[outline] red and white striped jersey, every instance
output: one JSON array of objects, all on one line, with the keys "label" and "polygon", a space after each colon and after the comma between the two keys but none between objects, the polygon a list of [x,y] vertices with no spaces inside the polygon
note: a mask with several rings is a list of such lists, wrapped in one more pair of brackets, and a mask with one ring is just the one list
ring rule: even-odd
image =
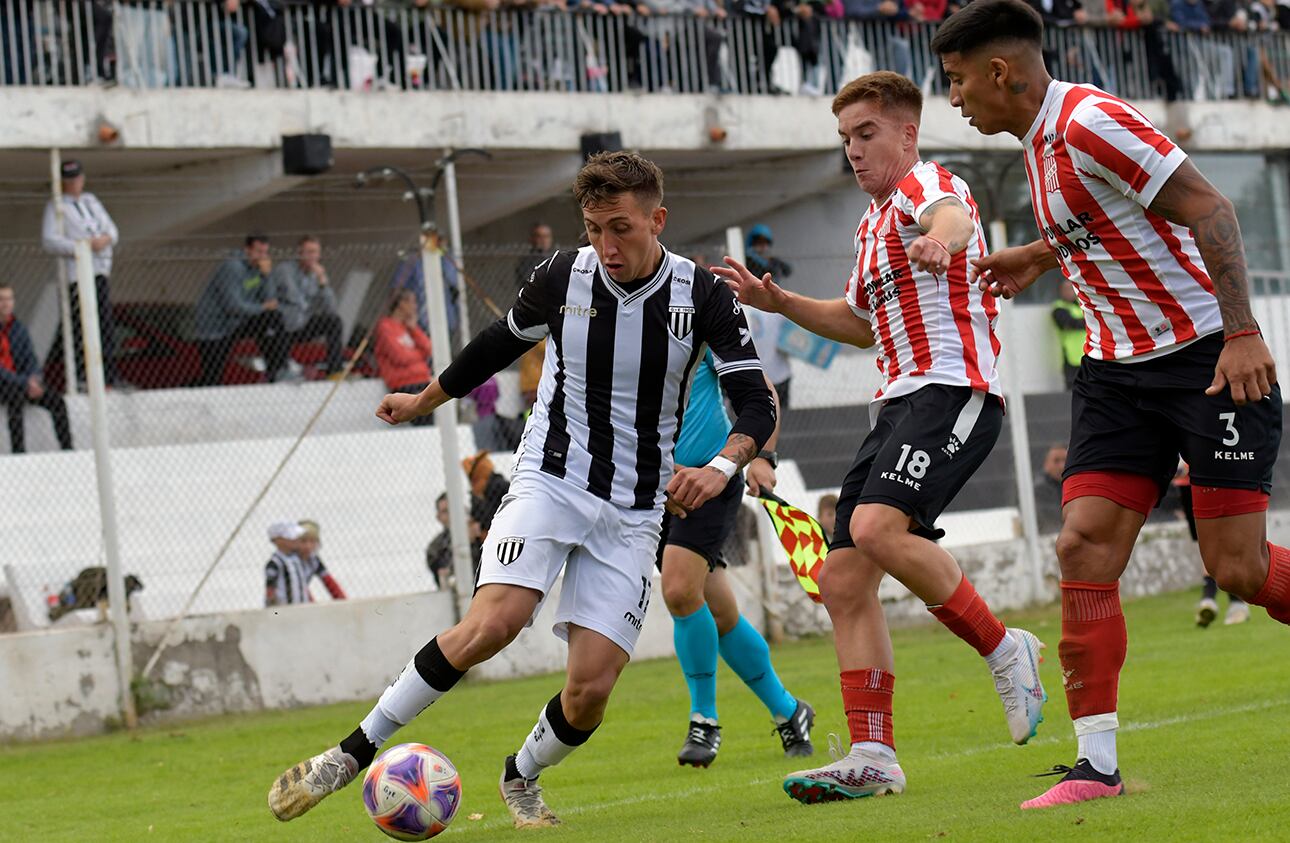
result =
[{"label": "red and white striped jersey", "polygon": [[1130,105],[1093,86],[1052,81],[1037,118],[1022,143],[1036,222],[1046,243],[1058,257],[1064,274],[1074,285],[1085,315],[1086,331],[1085,353],[1096,360],[1121,360],[1161,354],[1222,328],[1222,319],[1212,285],[1189,229],[1172,223],[1147,208],[1187,155]]},{"label": "red and white striped jersey", "polygon": [[[846,286],[845,298],[856,315],[869,321],[878,349],[877,366],[887,380],[874,396],[876,402],[909,394],[929,383],[964,386],[1001,395],[995,363],[1000,346],[993,329],[998,310],[994,301],[968,282],[969,261],[987,253],[978,209],[965,182],[938,164],[919,161],[884,203],[872,201],[858,228],[855,239],[856,264]],[[918,221],[931,204],[952,197],[962,203],[975,223],[976,233],[966,249],[953,256],[948,271],[942,277],[912,268],[906,251],[924,232]]]}]

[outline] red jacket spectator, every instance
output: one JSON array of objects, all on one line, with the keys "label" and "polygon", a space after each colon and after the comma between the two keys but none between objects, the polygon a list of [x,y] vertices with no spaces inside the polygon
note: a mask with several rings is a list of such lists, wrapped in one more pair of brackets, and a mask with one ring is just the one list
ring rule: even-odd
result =
[{"label": "red jacket spectator", "polygon": [[429,362],[431,341],[416,323],[416,296],[408,290],[400,294],[391,308],[391,313],[378,322],[375,333],[375,351],[380,375],[388,387],[394,391],[406,390],[416,386],[418,391],[430,382],[431,374]]},{"label": "red jacket spectator", "polygon": [[906,7],[911,19],[921,22],[939,22],[946,16],[947,0],[907,0]]}]

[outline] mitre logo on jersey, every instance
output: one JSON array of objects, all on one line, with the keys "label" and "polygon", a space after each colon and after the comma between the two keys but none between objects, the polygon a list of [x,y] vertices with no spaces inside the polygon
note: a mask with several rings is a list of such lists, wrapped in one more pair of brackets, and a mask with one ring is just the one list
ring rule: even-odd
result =
[{"label": "mitre logo on jersey", "polygon": [[577,305],[560,305],[559,312],[563,315],[567,315],[583,317],[594,317],[598,314],[596,308]]},{"label": "mitre logo on jersey", "polygon": [[1050,141],[1046,146],[1043,154],[1044,180],[1044,188],[1047,193],[1053,193],[1058,192],[1059,188],[1057,163],[1054,149]]},{"label": "mitre logo on jersey", "polygon": [[678,340],[683,339],[689,335],[692,329],[692,324],[695,308],[684,306],[669,306],[669,330]]},{"label": "mitre logo on jersey", "polygon": [[525,538],[512,536],[501,539],[498,543],[497,548],[497,558],[500,563],[505,566],[510,564],[520,557],[525,543]]}]

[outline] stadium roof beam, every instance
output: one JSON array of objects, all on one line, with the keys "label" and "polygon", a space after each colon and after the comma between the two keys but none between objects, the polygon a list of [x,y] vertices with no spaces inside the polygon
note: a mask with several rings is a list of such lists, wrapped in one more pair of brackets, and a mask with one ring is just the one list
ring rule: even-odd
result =
[{"label": "stadium roof beam", "polygon": [[118,222],[123,232],[134,238],[171,237],[191,231],[226,217],[307,181],[305,176],[284,175],[281,152],[275,151],[255,152],[182,166],[162,174],[168,183],[172,177],[176,184],[182,184],[182,201],[150,202],[125,206]]}]

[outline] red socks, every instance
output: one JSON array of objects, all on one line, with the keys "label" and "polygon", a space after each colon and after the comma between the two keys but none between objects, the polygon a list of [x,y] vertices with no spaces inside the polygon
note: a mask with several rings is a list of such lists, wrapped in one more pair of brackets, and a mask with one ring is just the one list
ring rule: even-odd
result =
[{"label": "red socks", "polygon": [[1094,583],[1063,581],[1061,585],[1063,623],[1059,654],[1070,715],[1073,720],[1086,716],[1115,712],[1117,707],[1118,679],[1127,651],[1127,634],[1118,593],[1118,583]]},{"label": "red socks", "polygon": [[956,590],[942,606],[929,607],[929,611],[943,624],[955,634],[977,650],[980,655],[987,656],[997,648],[1006,634],[1005,627],[993,614],[967,578],[964,575]]},{"label": "red socks", "polygon": [[880,669],[855,669],[840,672],[842,696],[852,743],[871,741],[878,742],[894,749],[892,717],[892,699],[895,675]]},{"label": "red socks", "polygon": [[1250,602],[1256,605],[1265,607],[1270,617],[1284,624],[1290,625],[1290,549],[1285,548],[1269,543],[1269,570],[1267,579],[1259,592]]}]

